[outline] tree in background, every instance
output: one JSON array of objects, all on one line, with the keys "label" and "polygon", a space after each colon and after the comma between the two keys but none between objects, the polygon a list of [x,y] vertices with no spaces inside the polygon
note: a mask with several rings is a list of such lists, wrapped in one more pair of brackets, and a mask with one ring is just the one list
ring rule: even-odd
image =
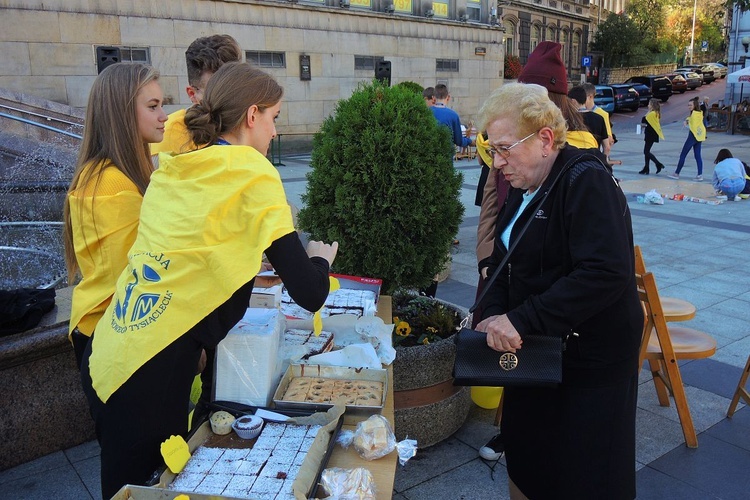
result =
[{"label": "tree in background", "polygon": [[636,66],[650,63],[650,55],[643,43],[641,31],[636,23],[628,15],[612,13],[598,28],[591,49],[603,52],[604,56],[604,65],[608,67]]},{"label": "tree in background", "polygon": [[[696,11],[693,61],[711,61],[724,58],[726,49],[726,39],[722,28],[726,21],[726,2],[722,0],[701,0],[697,5]],[[678,0],[670,3],[665,9],[665,28],[662,34],[663,38],[668,40],[680,50],[679,56],[685,55],[689,58],[689,48],[691,42],[694,4],[692,0]],[[701,51],[701,41],[708,41],[709,51],[705,53]]]},{"label": "tree in background", "polygon": [[[604,55],[605,65],[612,67],[645,65],[666,62],[685,56],[691,41],[694,0],[631,0],[623,14],[610,14],[606,21],[600,24],[592,44],[592,49],[602,51]],[[727,0],[703,0],[697,2],[695,32],[695,48],[694,61],[724,59],[726,43],[723,27],[726,22]],[[705,53],[700,51],[701,41],[708,41],[709,51]],[[750,0],[740,0],[741,5],[750,5]]]}]

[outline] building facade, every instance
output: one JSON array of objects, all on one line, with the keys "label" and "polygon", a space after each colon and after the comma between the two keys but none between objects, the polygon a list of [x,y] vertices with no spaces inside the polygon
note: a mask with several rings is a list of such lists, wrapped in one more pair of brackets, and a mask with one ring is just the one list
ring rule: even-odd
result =
[{"label": "building facade", "polygon": [[270,72],[285,87],[285,101],[277,124],[281,134],[313,134],[341,99],[349,97],[359,83],[373,80],[378,61],[391,61],[391,85],[408,80],[426,87],[441,82],[449,85],[453,106],[465,122],[473,119],[487,94],[502,83],[504,53],[503,34],[487,0],[447,0],[443,2],[414,0],[145,0],[0,0],[0,87],[41,97],[76,107],[84,107],[97,70],[97,57],[111,47],[118,47],[123,60],[145,61],[159,68],[168,111],[189,105],[184,50],[197,37],[220,33],[230,34],[238,40],[247,60]]}]

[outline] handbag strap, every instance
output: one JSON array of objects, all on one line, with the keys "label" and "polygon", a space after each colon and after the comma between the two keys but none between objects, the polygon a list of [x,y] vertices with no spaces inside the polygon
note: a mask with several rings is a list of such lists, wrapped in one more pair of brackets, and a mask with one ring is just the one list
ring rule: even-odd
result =
[{"label": "handbag strap", "polygon": [[[474,311],[482,301],[501,271],[505,266],[523,235],[525,233],[534,217],[529,217],[521,230],[511,244],[506,254],[484,287],[479,296],[469,310],[467,317],[461,323],[462,328],[471,322],[471,317]],[[591,158],[604,165],[601,159],[590,153],[582,153],[570,159],[570,160],[565,164],[543,196],[539,205],[543,204],[565,172],[566,172],[575,164],[585,157]]]}]

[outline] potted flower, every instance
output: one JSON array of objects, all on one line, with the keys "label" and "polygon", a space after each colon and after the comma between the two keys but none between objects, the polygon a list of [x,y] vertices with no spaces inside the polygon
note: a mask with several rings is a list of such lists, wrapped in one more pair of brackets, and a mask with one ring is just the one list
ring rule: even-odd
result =
[{"label": "potted flower", "polygon": [[[310,172],[307,177],[307,189],[302,198],[305,205],[299,212],[299,225],[312,239],[339,242],[339,251],[334,264],[335,272],[383,279],[381,294],[392,295],[398,290],[418,290],[427,287],[444,266],[464,211],[460,198],[462,175],[453,166],[454,147],[448,129],[438,124],[419,92],[407,85],[388,86],[375,81],[361,84],[349,99],[341,100],[314,137]],[[401,309],[397,300],[394,312],[413,329],[399,344],[393,366],[396,409],[395,432],[401,440],[408,433],[422,447],[435,443],[455,432],[465,419],[470,407],[470,391],[452,387],[450,377],[455,349],[451,337],[455,324],[444,331],[441,323],[431,326],[439,331],[423,330],[412,347],[408,346],[421,327]],[[420,427],[439,430],[422,437],[415,435],[405,423],[409,421],[431,423]],[[431,305],[440,302],[424,298]]]},{"label": "potted flower", "polygon": [[451,435],[463,425],[471,406],[469,388],[453,385],[452,370],[455,357],[455,337],[465,312],[450,304],[411,292],[398,291],[393,295],[393,342],[397,352],[396,359],[393,364],[394,384],[395,428],[398,439],[410,438],[416,439],[420,448],[428,447],[441,441]]}]

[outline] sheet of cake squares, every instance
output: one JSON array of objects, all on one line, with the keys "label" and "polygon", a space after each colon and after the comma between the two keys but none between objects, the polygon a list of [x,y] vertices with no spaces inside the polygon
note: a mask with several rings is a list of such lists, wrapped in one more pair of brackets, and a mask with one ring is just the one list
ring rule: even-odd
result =
[{"label": "sheet of cake squares", "polygon": [[167,488],[176,491],[242,498],[278,500],[294,499],[292,485],[313,442],[321,427],[316,425],[308,426],[282,424],[267,422],[252,448],[223,448],[200,446],[194,453],[183,470]]},{"label": "sheet of cake squares", "polygon": [[[364,316],[375,316],[376,312],[376,297],[374,292],[366,290],[361,290],[345,289],[343,288],[330,293],[321,312],[321,317],[326,317],[341,314],[352,314],[359,317]],[[312,318],[313,314],[294,303],[285,288],[282,291],[281,306],[281,310],[283,314],[289,317],[304,319],[308,319]]]}]

